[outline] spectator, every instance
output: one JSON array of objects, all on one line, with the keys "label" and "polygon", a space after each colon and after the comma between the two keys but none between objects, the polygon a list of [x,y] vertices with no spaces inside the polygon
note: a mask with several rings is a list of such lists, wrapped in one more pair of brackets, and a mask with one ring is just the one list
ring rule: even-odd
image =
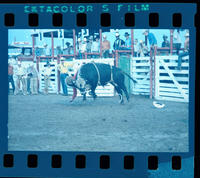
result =
[{"label": "spectator", "polygon": [[30,84],[31,94],[36,95],[34,94],[38,94],[38,72],[36,68],[34,67],[34,63],[33,63],[30,68],[31,68],[30,72],[31,72]]},{"label": "spectator", "polygon": [[63,54],[63,50],[62,52],[61,46],[57,46],[56,49],[57,53],[57,56],[59,56]]},{"label": "spectator", "polygon": [[93,42],[93,37],[91,36],[90,35],[89,40],[87,43],[87,48],[86,46],[87,50],[87,53],[91,53],[91,50]]},{"label": "spectator", "polygon": [[182,58],[185,56],[189,55],[189,32],[186,32],[185,36],[184,49],[183,53],[180,53],[178,57],[178,68],[176,69],[181,70]]},{"label": "spectator", "polygon": [[130,50],[131,48],[131,38],[129,37],[129,33],[127,32],[126,31],[124,35],[126,39],[125,40],[125,49],[126,49]]},{"label": "spectator", "polygon": [[147,36],[150,46],[151,49],[155,47],[156,45],[157,47],[157,41],[153,33],[150,33],[149,30],[144,30],[143,33],[146,37]]},{"label": "spectator", "polygon": [[167,41],[168,36],[164,35],[163,34],[163,38],[162,47],[170,47],[170,44],[168,40]]},{"label": "spectator", "polygon": [[103,57],[105,58],[109,58],[110,43],[107,39],[107,37],[104,33],[103,37],[102,48]]},{"label": "spectator", "polygon": [[68,92],[66,82],[65,83],[66,78],[68,75],[68,71],[69,67],[73,66],[72,65],[68,63],[65,63],[65,58],[62,57],[60,60],[61,60],[61,62],[58,66],[58,70],[60,71],[60,79],[63,91],[63,95],[66,96],[68,96]]},{"label": "spectator", "polygon": [[84,54],[87,50],[87,39],[88,38],[84,37],[81,49],[81,53]]},{"label": "spectator", "polygon": [[32,74],[31,73],[31,66],[29,65],[27,69],[27,94],[30,94],[31,93],[30,88],[30,82]]},{"label": "spectator", "polygon": [[18,62],[18,66],[16,72],[17,79],[16,83],[17,85],[16,89],[16,93],[14,94],[18,94],[20,90],[20,81],[22,85],[22,89],[23,95],[26,95],[27,94],[26,85],[26,71],[24,67],[22,67],[21,62]]},{"label": "spectator", "polygon": [[180,51],[182,41],[181,40],[180,30],[178,29],[177,28],[177,32],[174,33],[174,39],[173,40],[174,46],[176,49],[176,53],[178,56],[179,53],[179,49]]},{"label": "spectator", "polygon": [[50,79],[52,71],[51,66],[49,62],[47,62],[46,66],[43,72],[44,72],[44,84],[45,82],[44,94],[48,94],[48,89],[50,85]]},{"label": "spectator", "polygon": [[80,37],[79,39],[78,37],[77,44],[78,58],[81,59],[83,58],[81,51],[82,49],[82,42]]},{"label": "spectator", "polygon": [[9,83],[11,83],[13,92],[14,95],[15,92],[15,86],[13,78],[13,74],[14,74],[13,70],[13,66],[9,63],[8,64],[8,93],[9,95],[10,91]]},{"label": "spectator", "polygon": [[134,57],[138,57],[139,49],[138,39],[135,39],[134,46]]},{"label": "spectator", "polygon": [[148,47],[146,46],[145,45],[143,41],[141,39],[139,45],[138,56],[141,57],[148,56],[149,51],[148,53]]},{"label": "spectator", "polygon": [[[99,53],[100,48],[99,37],[96,37],[94,40],[93,44],[92,45],[92,50],[91,48],[92,52],[93,53]],[[92,56],[95,58],[97,58],[97,55]]]},{"label": "spectator", "polygon": [[45,43],[44,46],[44,56],[51,56],[51,49],[47,46],[49,45]]},{"label": "spectator", "polygon": [[123,49],[123,48],[125,44],[125,43],[121,38],[120,40],[120,35],[117,31],[115,35],[116,36],[116,40],[114,42],[113,46],[114,50],[118,50]]},{"label": "spectator", "polygon": [[65,43],[66,47],[64,50],[64,54],[69,55],[71,54],[70,44],[71,43],[67,42]]}]

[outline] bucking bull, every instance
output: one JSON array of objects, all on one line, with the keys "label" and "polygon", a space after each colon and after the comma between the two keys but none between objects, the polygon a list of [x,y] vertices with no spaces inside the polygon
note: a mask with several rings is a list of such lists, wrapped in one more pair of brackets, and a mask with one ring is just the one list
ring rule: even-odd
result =
[{"label": "bucking bull", "polygon": [[108,83],[112,84],[119,95],[121,104],[124,102],[122,93],[124,92],[126,97],[127,101],[129,101],[129,95],[127,91],[126,87],[124,83],[125,77],[125,75],[131,79],[135,84],[137,82],[129,75],[123,71],[119,68],[112,66],[108,64],[98,63],[90,62],[92,63],[83,64],[77,72],[74,77],[70,76],[67,77],[66,80],[67,85],[73,87],[73,94],[71,102],[74,100],[77,95],[77,89],[78,89],[83,97],[83,100],[86,100],[86,94],[88,90],[90,95],[95,99],[96,99],[97,95],[95,94],[95,90],[98,85],[104,86]]}]

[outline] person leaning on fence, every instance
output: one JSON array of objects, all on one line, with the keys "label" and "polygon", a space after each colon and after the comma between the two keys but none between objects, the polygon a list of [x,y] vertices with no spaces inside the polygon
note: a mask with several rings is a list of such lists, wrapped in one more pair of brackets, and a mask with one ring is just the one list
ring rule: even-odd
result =
[{"label": "person leaning on fence", "polygon": [[[92,52],[93,53],[99,53],[100,49],[99,37],[97,35],[94,39],[94,40],[92,44],[92,50],[91,48]],[[97,55],[93,55],[93,58],[97,58]]]},{"label": "person leaning on fence", "polygon": [[180,31],[178,28],[176,32],[174,32],[173,38],[173,42],[174,46],[176,49],[176,53],[178,56],[179,52],[179,51],[181,47],[182,40],[181,39]]},{"label": "person leaning on fence", "polygon": [[8,64],[8,95],[10,93],[10,89],[9,85],[11,82],[13,93],[14,95],[15,92],[15,86],[13,78],[13,74],[14,74],[13,70],[13,66],[9,63]]},{"label": "person leaning on fence", "polygon": [[19,94],[20,88],[20,81],[22,85],[22,89],[23,95],[26,95],[27,94],[27,90],[25,89],[27,89],[26,78],[26,70],[23,66],[22,68],[21,62],[18,62],[18,64],[16,72],[17,79],[16,84],[16,93],[14,94]]},{"label": "person leaning on fence", "polygon": [[145,37],[146,35],[150,45],[150,50],[154,51],[153,52],[153,56],[155,53],[155,51],[157,47],[157,41],[154,34],[149,32],[150,31],[146,29],[146,30],[143,31],[143,35],[144,33]]},{"label": "person leaning on fence", "polygon": [[62,62],[58,65],[58,69],[60,72],[60,80],[62,87],[63,90],[63,94],[64,96],[68,96],[68,91],[67,86],[65,81],[67,76],[68,76],[68,71],[69,67],[72,67],[72,64],[68,63],[65,62],[65,58],[62,57],[60,60]]},{"label": "person leaning on fence", "polygon": [[49,45],[45,43],[44,46],[44,56],[51,56],[51,49],[47,46]]},{"label": "person leaning on fence", "polygon": [[31,73],[30,80],[30,84],[31,94],[33,95],[38,94],[38,72],[36,68],[34,66],[34,62],[30,67],[30,75]]},{"label": "person leaning on fence", "polygon": [[131,40],[130,36],[128,32],[127,33],[126,31],[124,35],[126,39],[125,40],[125,49],[130,50],[131,48]]},{"label": "person leaning on fence", "polygon": [[87,43],[86,50],[87,48],[87,53],[91,53],[91,50],[93,42],[93,36],[90,36],[88,42]]},{"label": "person leaning on fence", "polygon": [[102,53],[104,58],[109,58],[110,43],[107,39],[107,37],[104,33],[103,37],[102,46]]},{"label": "person leaning on fence", "polygon": [[185,56],[189,55],[189,32],[186,32],[185,36],[184,49],[183,53],[180,53],[178,57],[178,65],[177,69],[180,70],[181,70],[182,58]]},{"label": "person leaning on fence", "polygon": [[44,83],[45,85],[44,90],[44,94],[48,94],[48,90],[50,85],[50,79],[52,71],[50,63],[48,62],[44,70]]},{"label": "person leaning on fence", "polygon": [[142,57],[147,56],[149,55],[148,48],[144,43],[143,40],[140,40],[139,45],[138,53],[138,57]]},{"label": "person leaning on fence", "polygon": [[138,39],[135,39],[134,44],[134,57],[138,57],[139,52],[139,48]]},{"label": "person leaning on fence", "polygon": [[121,38],[120,40],[120,35],[117,31],[115,35],[116,37],[116,38],[113,45],[114,50],[122,50],[124,47],[125,43]]},{"label": "person leaning on fence", "polygon": [[168,36],[164,35],[163,34],[163,38],[162,47],[170,47],[170,44],[168,40],[167,41]]}]

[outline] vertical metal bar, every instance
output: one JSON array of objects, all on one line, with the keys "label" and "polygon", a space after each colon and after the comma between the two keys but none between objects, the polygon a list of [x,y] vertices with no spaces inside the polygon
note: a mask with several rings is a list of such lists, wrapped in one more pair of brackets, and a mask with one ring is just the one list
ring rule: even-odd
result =
[{"label": "vertical metal bar", "polygon": [[156,57],[157,51],[157,47],[154,47],[154,99],[156,95]]},{"label": "vertical metal bar", "polygon": [[32,52],[33,60],[34,62],[35,54],[35,44],[34,35],[32,35]]},{"label": "vertical metal bar", "polygon": [[[60,72],[57,68],[57,73],[58,73],[57,77],[58,85],[58,93],[60,93]],[[60,64],[60,60],[61,56],[60,54],[57,61],[57,65],[59,65]]]},{"label": "vertical metal bar", "polygon": [[76,33],[74,28],[73,31],[73,42],[74,54],[74,58],[76,58]]},{"label": "vertical metal bar", "polygon": [[173,30],[170,30],[170,53],[172,56],[173,52]]},{"label": "vertical metal bar", "polygon": [[52,48],[52,59],[54,59],[54,41],[53,32],[51,32],[51,36]]},{"label": "vertical metal bar", "polygon": [[133,29],[131,29],[131,54],[134,58],[134,36]]},{"label": "vertical metal bar", "polygon": [[119,58],[118,54],[118,50],[115,50],[116,63],[116,67],[118,67],[118,59],[119,61],[118,56]]},{"label": "vertical metal bar", "polygon": [[102,29],[99,29],[100,41],[100,57],[102,57]]},{"label": "vertical metal bar", "polygon": [[150,99],[152,99],[152,49],[150,49]]}]

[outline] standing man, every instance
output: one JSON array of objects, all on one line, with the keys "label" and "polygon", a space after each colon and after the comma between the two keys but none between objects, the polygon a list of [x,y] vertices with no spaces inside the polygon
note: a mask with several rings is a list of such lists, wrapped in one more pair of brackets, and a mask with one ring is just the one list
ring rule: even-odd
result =
[{"label": "standing man", "polygon": [[168,40],[167,41],[168,36],[164,35],[163,34],[163,38],[162,47],[170,47],[170,44]]},{"label": "standing man", "polygon": [[113,46],[114,50],[119,50],[124,48],[125,43],[121,38],[120,40],[120,35],[117,31],[115,35],[116,36],[116,40],[114,42]]},{"label": "standing man", "polygon": [[[99,53],[100,49],[99,37],[97,37],[99,36],[95,37],[94,42],[93,42],[91,47],[92,53]],[[93,55],[93,58],[97,58],[99,56],[97,55]]]},{"label": "standing man", "polygon": [[68,75],[68,68],[72,66],[71,64],[67,63],[65,63],[65,58],[62,57],[60,60],[61,60],[61,62],[58,66],[58,70],[60,71],[60,79],[63,91],[63,95],[66,96],[68,96],[68,92],[67,87],[65,80]]},{"label": "standing man", "polygon": [[104,33],[103,37],[102,48],[103,57],[106,58],[108,58],[109,57],[110,43],[107,39],[107,37]]},{"label": "standing man", "polygon": [[9,63],[8,64],[8,95],[10,91],[9,90],[9,83],[11,83],[13,91],[13,95],[15,91],[15,86],[13,78],[13,74],[14,74],[13,70],[13,66]]},{"label": "standing man", "polygon": [[27,69],[27,94],[30,94],[31,93],[30,86],[30,82],[32,75],[31,70],[31,66],[30,63]]},{"label": "standing man", "polygon": [[189,55],[189,32],[186,32],[185,36],[184,49],[183,53],[180,53],[178,57],[178,70],[181,70],[182,58],[185,56]]},{"label": "standing man", "polygon": [[155,53],[155,51],[157,47],[157,41],[153,33],[150,33],[149,30],[147,30],[147,29],[143,31],[143,33],[146,37],[147,36],[150,46],[150,50],[153,50],[153,56]]},{"label": "standing man", "polygon": [[45,82],[44,94],[48,94],[48,90],[50,83],[51,72],[52,72],[51,66],[49,62],[47,62],[47,64],[44,70],[44,84]]},{"label": "standing man", "polygon": [[16,73],[17,79],[16,84],[17,82],[16,94],[18,94],[20,89],[20,81],[22,85],[22,89],[23,95],[26,95],[27,94],[26,85],[26,71],[24,67],[22,67],[21,62],[18,62],[17,72]]},{"label": "standing man", "polygon": [[126,31],[124,35],[126,39],[125,40],[125,48],[129,50],[131,49],[131,38],[129,37],[129,33],[127,32]]},{"label": "standing man", "polygon": [[176,32],[174,32],[174,36],[172,37],[174,37],[173,42],[176,49],[176,54],[179,55],[179,51],[181,47],[182,40],[181,39],[180,31],[178,28]]},{"label": "standing man", "polygon": [[31,72],[30,84],[31,94],[36,95],[34,94],[38,94],[38,72],[36,68],[34,67],[34,63],[33,63],[30,68],[31,68],[30,72]]},{"label": "standing man", "polygon": [[44,55],[47,56],[51,56],[51,51],[49,47],[48,48],[48,44],[45,43],[44,46]]}]

